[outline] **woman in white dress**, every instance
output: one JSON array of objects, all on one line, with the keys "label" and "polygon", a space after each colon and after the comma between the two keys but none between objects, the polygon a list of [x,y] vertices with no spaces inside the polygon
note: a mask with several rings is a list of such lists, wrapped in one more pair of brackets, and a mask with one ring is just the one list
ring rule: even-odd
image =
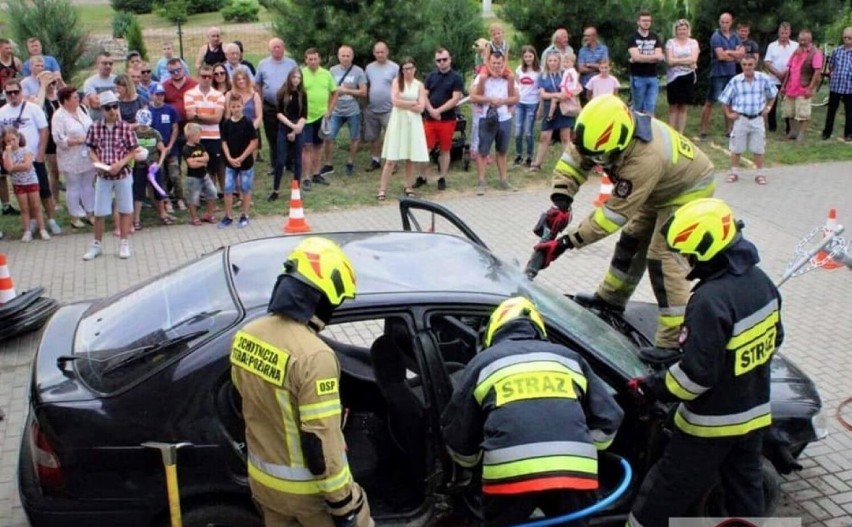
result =
[{"label": "woman in white dress", "polygon": [[406,196],[413,196],[414,170],[414,163],[425,163],[429,161],[424,128],[421,114],[426,106],[426,96],[423,84],[415,78],[416,68],[414,60],[410,57],[406,57],[401,64],[397,81],[392,86],[392,101],[393,107],[385,135],[382,152],[385,163],[382,173],[377,198],[380,202],[385,200],[387,183],[398,161],[405,160],[405,171],[404,192]]}]

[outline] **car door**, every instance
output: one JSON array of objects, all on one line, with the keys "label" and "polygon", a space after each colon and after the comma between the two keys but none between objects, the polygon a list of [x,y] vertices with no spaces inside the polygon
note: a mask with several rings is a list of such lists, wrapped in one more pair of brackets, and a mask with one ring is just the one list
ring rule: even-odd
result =
[{"label": "car door", "polygon": [[463,221],[455,214],[445,207],[436,203],[416,198],[402,198],[399,203],[403,230],[407,231],[430,232],[445,232],[458,233],[473,243],[487,250],[490,250],[483,240]]}]

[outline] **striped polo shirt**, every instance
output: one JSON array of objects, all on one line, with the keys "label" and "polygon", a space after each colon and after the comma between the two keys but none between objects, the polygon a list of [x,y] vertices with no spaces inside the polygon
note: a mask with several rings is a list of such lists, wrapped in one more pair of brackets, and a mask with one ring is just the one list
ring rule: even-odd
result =
[{"label": "striped polo shirt", "polygon": [[[198,117],[214,116],[217,109],[224,111],[225,105],[225,98],[222,93],[212,88],[205,94],[201,92],[198,86],[185,93],[184,97],[184,103],[187,114],[192,108]],[[201,139],[221,139],[220,135],[219,122],[214,123],[198,122],[201,128]]]}]

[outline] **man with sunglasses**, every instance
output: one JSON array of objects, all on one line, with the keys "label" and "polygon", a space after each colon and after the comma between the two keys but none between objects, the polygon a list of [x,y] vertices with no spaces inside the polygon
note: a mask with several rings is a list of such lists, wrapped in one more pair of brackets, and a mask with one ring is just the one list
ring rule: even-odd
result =
[{"label": "man with sunglasses", "polygon": [[105,217],[111,215],[113,196],[119,216],[119,225],[120,237],[118,257],[126,260],[131,254],[128,237],[133,213],[132,179],[129,164],[134,157],[138,144],[136,135],[130,125],[120,119],[118,98],[113,91],[104,91],[98,97],[103,118],[94,122],[87,133],[86,144],[89,149],[89,157],[98,170],[95,186],[95,210],[94,239],[89,249],[82,257],[87,261],[92,260],[102,254],[102,243],[105,226]]},{"label": "man with sunglasses", "polygon": [[93,121],[101,119],[102,115],[100,109],[99,94],[106,91],[111,91],[115,90],[113,67],[114,60],[108,51],[103,51],[98,54],[97,63],[97,72],[93,75],[85,80],[83,85],[84,99],[84,103],[88,106],[90,115]]},{"label": "man with sunglasses", "polygon": [[[427,99],[424,126],[428,149],[432,151],[437,145],[439,149],[439,170],[438,189],[443,191],[446,187],[446,179],[449,167],[453,136],[456,124],[456,106],[461,98],[464,88],[463,80],[460,74],[452,69],[451,55],[447,49],[440,47],[435,51],[436,69],[427,76],[424,83]],[[413,187],[417,188],[427,184],[427,178],[418,176]]]}]

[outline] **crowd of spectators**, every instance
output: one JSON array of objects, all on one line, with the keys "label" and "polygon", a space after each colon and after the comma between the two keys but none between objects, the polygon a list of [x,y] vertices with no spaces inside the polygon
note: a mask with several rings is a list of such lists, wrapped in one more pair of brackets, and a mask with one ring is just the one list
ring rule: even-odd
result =
[{"label": "crowd of spectators", "polygon": [[[309,48],[299,62],[287,56],[285,44],[279,37],[268,41],[268,55],[256,66],[245,60],[240,41],[225,42],[219,28],[211,28],[193,60],[195,77],[169,41],[162,44],[162,56],[150,65],[136,52],[127,53],[125,72],[114,74],[114,57],[105,51],[98,55],[95,72],[78,88],[65,85],[59,64],[34,37],[26,41],[27,60],[17,57],[11,42],[0,38],[0,124],[4,129],[4,160],[0,188],[2,215],[22,214],[25,240],[59,234],[55,198],[64,190],[72,229],[95,225],[95,241],[100,243],[98,217],[114,214],[121,255],[130,256],[129,235],[142,227],[139,206],[152,201],[163,224],[173,224],[175,211],[190,210],[190,224],[249,225],[255,162],[264,146],[274,187],[267,200],[278,200],[284,173],[289,170],[304,191],[331,184],[334,172],[333,146],[345,124],[349,142],[344,174],[351,177],[357,170],[360,142],[367,142],[370,153],[365,172],[381,171],[377,200],[384,200],[397,164],[404,164],[403,194],[412,195],[431,180],[431,159],[437,162],[437,189],[448,188],[450,159],[456,155],[458,132],[468,126],[460,105],[470,100],[469,150],[478,172],[477,195],[485,194],[488,166],[496,165],[497,187],[509,191],[508,162],[514,134],[514,167],[539,172],[548,149],[556,138],[564,145],[571,141],[574,122],[583,104],[602,94],[618,94],[622,84],[612,71],[609,50],[592,25],[582,29],[582,44],[575,54],[567,27],[555,29],[550,44],[541,53],[530,44],[512,51],[500,23],[494,23],[487,37],[475,40],[476,64],[471,76],[454,70],[452,53],[471,51],[436,49],[434,68],[426,68],[405,57],[397,64],[387,44],[378,40],[372,48],[373,59],[362,69],[351,46],[337,48],[336,63],[326,70],[320,50]],[[723,12],[708,44],[710,53],[709,88],[700,117],[699,138],[708,138],[715,102],[722,103],[732,164],[728,182],[738,181],[739,156],[748,150],[762,170],[766,126],[771,133],[778,129],[777,108],[781,100],[784,136],[800,143],[805,139],[811,115],[811,101],[826,60],[831,74],[827,115],[821,138],[832,137],[836,113],[842,101],[846,114],[843,139],[852,141],[852,27],[843,31],[843,44],[825,58],[806,28],[793,41],[789,24],[781,23],[777,40],[769,44],[761,62],[760,46],[749,38],[749,24]],[[688,107],[695,102],[700,48],[686,19],[678,20],[668,32],[655,29],[651,12],[638,12],[636,31],[627,38],[629,89],[623,95],[637,112],[655,114],[661,74],[665,76],[669,124],[680,133],[685,130]],[[31,175],[37,179],[41,216],[31,204]],[[221,199],[226,214],[216,221],[209,200]],[[143,135],[155,132],[153,144],[139,149],[140,126]],[[21,210],[17,211],[10,202],[9,181]],[[126,186],[113,183],[125,177],[139,182]],[[196,213],[203,197],[209,214]],[[235,202],[241,206],[239,218],[231,217]],[[117,133],[116,121],[133,134]],[[766,176],[759,172],[756,182],[766,184]],[[5,133],[10,125],[20,134]]]}]

